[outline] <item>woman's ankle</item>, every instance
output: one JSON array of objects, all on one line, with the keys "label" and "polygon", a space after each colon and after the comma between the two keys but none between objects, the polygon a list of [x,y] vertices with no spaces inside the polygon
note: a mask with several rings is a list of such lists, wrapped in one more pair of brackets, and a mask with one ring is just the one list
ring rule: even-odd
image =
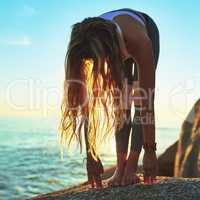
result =
[{"label": "woman's ankle", "polygon": [[117,167],[120,171],[123,167],[124,169],[124,167],[126,163],[127,157],[127,153],[123,153],[119,152],[117,154]]},{"label": "woman's ankle", "polygon": [[129,158],[135,159],[139,159],[140,153],[140,151],[132,150],[131,150],[129,154]]}]

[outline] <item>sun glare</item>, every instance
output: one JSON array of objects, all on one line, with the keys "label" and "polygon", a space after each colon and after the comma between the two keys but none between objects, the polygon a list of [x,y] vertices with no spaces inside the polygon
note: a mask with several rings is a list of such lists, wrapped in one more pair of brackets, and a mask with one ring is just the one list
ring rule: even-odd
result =
[{"label": "sun glare", "polygon": [[[114,111],[112,104],[113,98],[110,94],[109,92],[110,92],[108,88],[107,87],[104,91],[103,88],[103,78],[101,73],[98,74],[96,78],[97,78],[97,88],[93,88],[94,86],[94,76],[93,72],[94,62],[92,59],[85,59],[84,62],[83,67],[83,71],[85,79],[87,95],[89,99],[88,104],[89,109],[90,127],[91,134],[89,134],[91,137],[91,142],[95,142],[93,141],[99,142],[99,146],[106,137],[104,136],[113,135],[113,128],[114,130],[113,123],[113,109]],[[108,72],[108,66],[106,61],[104,64],[104,71],[106,75]],[[94,97],[93,89],[98,90],[98,95],[100,96]],[[104,109],[105,103],[107,108],[108,113],[106,115],[105,107]],[[95,100],[95,104],[92,103],[94,103],[93,98],[97,98]],[[104,106],[103,104],[104,101]]]}]

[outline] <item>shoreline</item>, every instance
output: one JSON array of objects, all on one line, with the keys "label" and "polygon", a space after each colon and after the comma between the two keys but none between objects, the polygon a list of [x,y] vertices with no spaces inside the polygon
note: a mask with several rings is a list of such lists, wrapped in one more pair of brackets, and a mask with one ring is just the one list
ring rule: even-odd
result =
[{"label": "shoreline", "polygon": [[[200,178],[181,178],[161,176],[157,176],[157,179],[159,182],[152,185],[144,185],[143,182],[133,185],[124,186],[118,187],[108,187],[106,183],[106,179],[110,177],[113,172],[114,167],[105,170],[105,172],[102,176],[103,182],[103,187],[101,190],[93,189],[90,186],[87,181],[75,186],[74,186],[53,192],[45,194],[40,194],[29,199],[32,200],[46,200],[81,199],[104,199],[108,200],[119,199],[119,200],[123,199],[130,200],[134,197],[135,200],[145,200],[149,199],[156,200],[170,199],[174,200],[179,199],[185,200],[194,199],[200,199]],[[140,177],[142,179],[142,173],[137,173]]]}]

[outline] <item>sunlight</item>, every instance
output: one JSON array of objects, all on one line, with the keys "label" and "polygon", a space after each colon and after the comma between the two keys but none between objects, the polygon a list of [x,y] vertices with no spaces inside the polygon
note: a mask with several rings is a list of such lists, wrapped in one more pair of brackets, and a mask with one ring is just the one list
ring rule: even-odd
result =
[{"label": "sunlight", "polygon": [[[114,117],[113,99],[114,99],[110,90],[112,90],[113,88],[112,84],[110,89],[106,86],[106,90],[103,90],[103,83],[104,85],[102,74],[99,73],[96,78],[96,83],[94,86],[94,76],[93,72],[94,62],[92,59],[87,59],[83,61],[83,74],[85,78],[86,87],[87,95],[89,99],[88,104],[89,110],[90,126],[90,130],[89,139],[92,146],[96,149],[97,145],[99,147],[103,142],[104,144],[107,137],[108,136],[112,136],[114,131],[114,125],[113,127],[114,120],[113,115]],[[105,74],[109,73],[107,62],[105,60],[104,67],[104,72]],[[115,148],[113,144],[109,146],[109,151],[115,152]],[[105,105],[108,112],[106,113],[105,109]],[[98,93],[94,94],[94,91]],[[98,88],[93,88],[96,87]]]}]

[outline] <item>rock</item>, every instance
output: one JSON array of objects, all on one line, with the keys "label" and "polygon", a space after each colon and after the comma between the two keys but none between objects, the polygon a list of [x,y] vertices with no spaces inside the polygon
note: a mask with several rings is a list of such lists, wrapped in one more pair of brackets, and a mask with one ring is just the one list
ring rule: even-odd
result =
[{"label": "rock", "polygon": [[159,170],[158,175],[162,176],[166,176],[173,177],[171,176],[182,177],[200,177],[200,100],[198,100],[193,107],[184,121],[181,128],[180,136],[179,141],[176,142],[172,145],[162,154],[158,157],[159,165]]},{"label": "rock", "polygon": [[30,199],[33,200],[65,200],[63,199],[70,200],[104,200],[102,199],[109,200],[167,200],[200,200],[200,178],[176,178],[162,177],[158,177],[159,183],[149,186],[142,183],[123,187],[108,187],[104,180],[103,189],[99,190],[95,189],[91,189],[89,185],[85,183],[75,187],[58,191],[44,195],[40,195]]},{"label": "rock", "polygon": [[[33,200],[62,200],[66,199],[70,200],[91,199],[100,200],[98,199],[115,200],[133,200],[131,199],[138,200],[180,200],[200,200],[200,178],[176,178],[179,177],[200,177],[200,98],[195,104],[190,112],[184,121],[181,128],[180,139],[172,145],[158,158],[160,170],[158,175],[163,175],[157,177],[158,183],[154,184],[150,186],[146,185],[142,182],[138,184],[121,187],[107,187],[105,179],[109,178],[113,173],[115,169],[114,167],[107,170],[103,175],[103,189],[99,190],[93,189],[89,186],[87,182],[74,187],[31,198]],[[140,166],[138,172],[142,172],[142,168]],[[174,175],[177,177],[166,177],[168,176],[172,176]],[[142,180],[142,176],[140,173],[139,175]]]},{"label": "rock", "polygon": [[182,126],[179,140],[177,150],[175,161],[174,175],[177,177],[200,177],[200,98],[195,104],[184,121]]},{"label": "rock", "polygon": [[165,150],[165,152],[158,157],[159,167],[158,177],[159,176],[166,176],[170,177],[174,176],[174,169],[175,161],[175,157],[177,150],[178,141],[175,142],[175,143]]}]

